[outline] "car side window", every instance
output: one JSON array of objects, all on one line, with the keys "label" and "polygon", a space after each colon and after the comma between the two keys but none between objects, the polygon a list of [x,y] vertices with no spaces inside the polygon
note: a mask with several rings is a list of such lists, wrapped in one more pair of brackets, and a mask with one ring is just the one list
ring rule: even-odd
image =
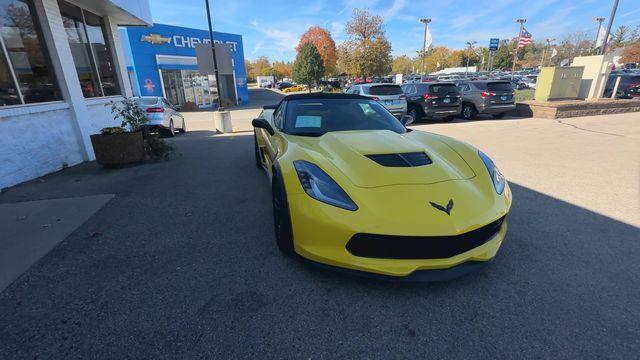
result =
[{"label": "car side window", "polygon": [[415,94],[417,92],[416,87],[415,85],[409,85],[407,88],[407,94]]},{"label": "car side window", "polygon": [[360,92],[358,88],[354,88],[356,89],[353,89],[353,94],[360,94]]},{"label": "car side window", "polygon": [[282,102],[278,107],[273,115],[273,121],[276,128],[280,130],[282,129],[283,121],[282,122],[283,118],[284,109],[286,105],[286,102]]}]

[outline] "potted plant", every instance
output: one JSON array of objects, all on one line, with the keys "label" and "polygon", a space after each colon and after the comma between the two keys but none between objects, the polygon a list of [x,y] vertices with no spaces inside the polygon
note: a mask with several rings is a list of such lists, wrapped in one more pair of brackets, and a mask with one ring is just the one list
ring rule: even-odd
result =
[{"label": "potted plant", "polygon": [[133,98],[126,97],[121,101],[110,103],[112,113],[116,120],[120,119],[122,124],[118,127],[110,127],[101,129],[101,133],[90,136],[94,152],[98,163],[104,166],[115,166],[135,163],[143,161],[145,157],[145,146],[142,128],[148,121],[145,112],[141,109]]}]

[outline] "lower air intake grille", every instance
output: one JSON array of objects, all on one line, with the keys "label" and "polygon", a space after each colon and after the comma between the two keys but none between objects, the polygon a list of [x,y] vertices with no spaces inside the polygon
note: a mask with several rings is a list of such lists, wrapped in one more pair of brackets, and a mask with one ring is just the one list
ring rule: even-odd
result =
[{"label": "lower air intake grille", "polygon": [[455,236],[400,236],[359,233],[352,236],[346,246],[347,250],[352,254],[359,257],[393,259],[430,259],[449,258],[470,250],[486,243],[498,233],[504,221],[504,217],[475,230]]},{"label": "lower air intake grille", "polygon": [[423,152],[414,152],[410,153],[388,154],[381,154],[367,155],[365,156],[374,161],[380,165],[387,167],[411,167],[422,166],[427,165],[432,163],[431,159]]}]

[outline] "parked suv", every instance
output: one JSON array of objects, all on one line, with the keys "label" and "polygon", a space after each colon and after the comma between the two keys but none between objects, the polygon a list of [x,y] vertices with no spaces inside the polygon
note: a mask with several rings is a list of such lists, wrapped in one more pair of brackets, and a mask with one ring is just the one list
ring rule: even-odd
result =
[{"label": "parked suv", "polygon": [[412,117],[414,122],[426,117],[430,119],[437,118],[443,118],[450,121],[453,117],[461,112],[460,92],[454,83],[440,82],[433,83],[414,83],[402,85],[402,89],[407,97],[408,115]]},{"label": "parked suv", "polygon": [[401,87],[395,84],[358,84],[350,87],[346,92],[352,94],[357,94],[369,97],[380,102],[388,110],[396,117],[399,119],[407,113],[407,102],[406,97]]},{"label": "parked suv", "polygon": [[512,85],[509,81],[482,80],[476,81],[462,81],[457,83],[459,89],[462,97],[462,107],[461,114],[464,119],[473,119],[479,114],[489,114],[496,118],[502,118],[506,113],[515,109],[515,92]]},{"label": "parked suv", "polygon": [[612,73],[609,77],[605,87],[604,93],[604,97],[611,97],[618,77],[620,77],[620,81],[616,93],[616,98],[622,98],[627,99],[636,98],[640,97],[640,73]]}]

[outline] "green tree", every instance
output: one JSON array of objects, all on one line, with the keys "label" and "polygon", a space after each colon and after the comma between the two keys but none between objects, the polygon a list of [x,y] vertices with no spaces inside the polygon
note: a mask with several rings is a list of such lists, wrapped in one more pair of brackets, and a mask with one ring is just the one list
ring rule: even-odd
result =
[{"label": "green tree", "polygon": [[630,28],[624,25],[620,26],[619,26],[613,35],[611,43],[611,49],[619,48],[620,47],[624,46],[628,39],[632,34],[632,32]]},{"label": "green tree", "polygon": [[318,82],[324,74],[324,70],[323,61],[320,54],[314,45],[310,43],[303,43],[300,47],[293,65],[293,80],[298,83],[308,85],[310,92],[311,90],[311,86],[314,82]]}]

